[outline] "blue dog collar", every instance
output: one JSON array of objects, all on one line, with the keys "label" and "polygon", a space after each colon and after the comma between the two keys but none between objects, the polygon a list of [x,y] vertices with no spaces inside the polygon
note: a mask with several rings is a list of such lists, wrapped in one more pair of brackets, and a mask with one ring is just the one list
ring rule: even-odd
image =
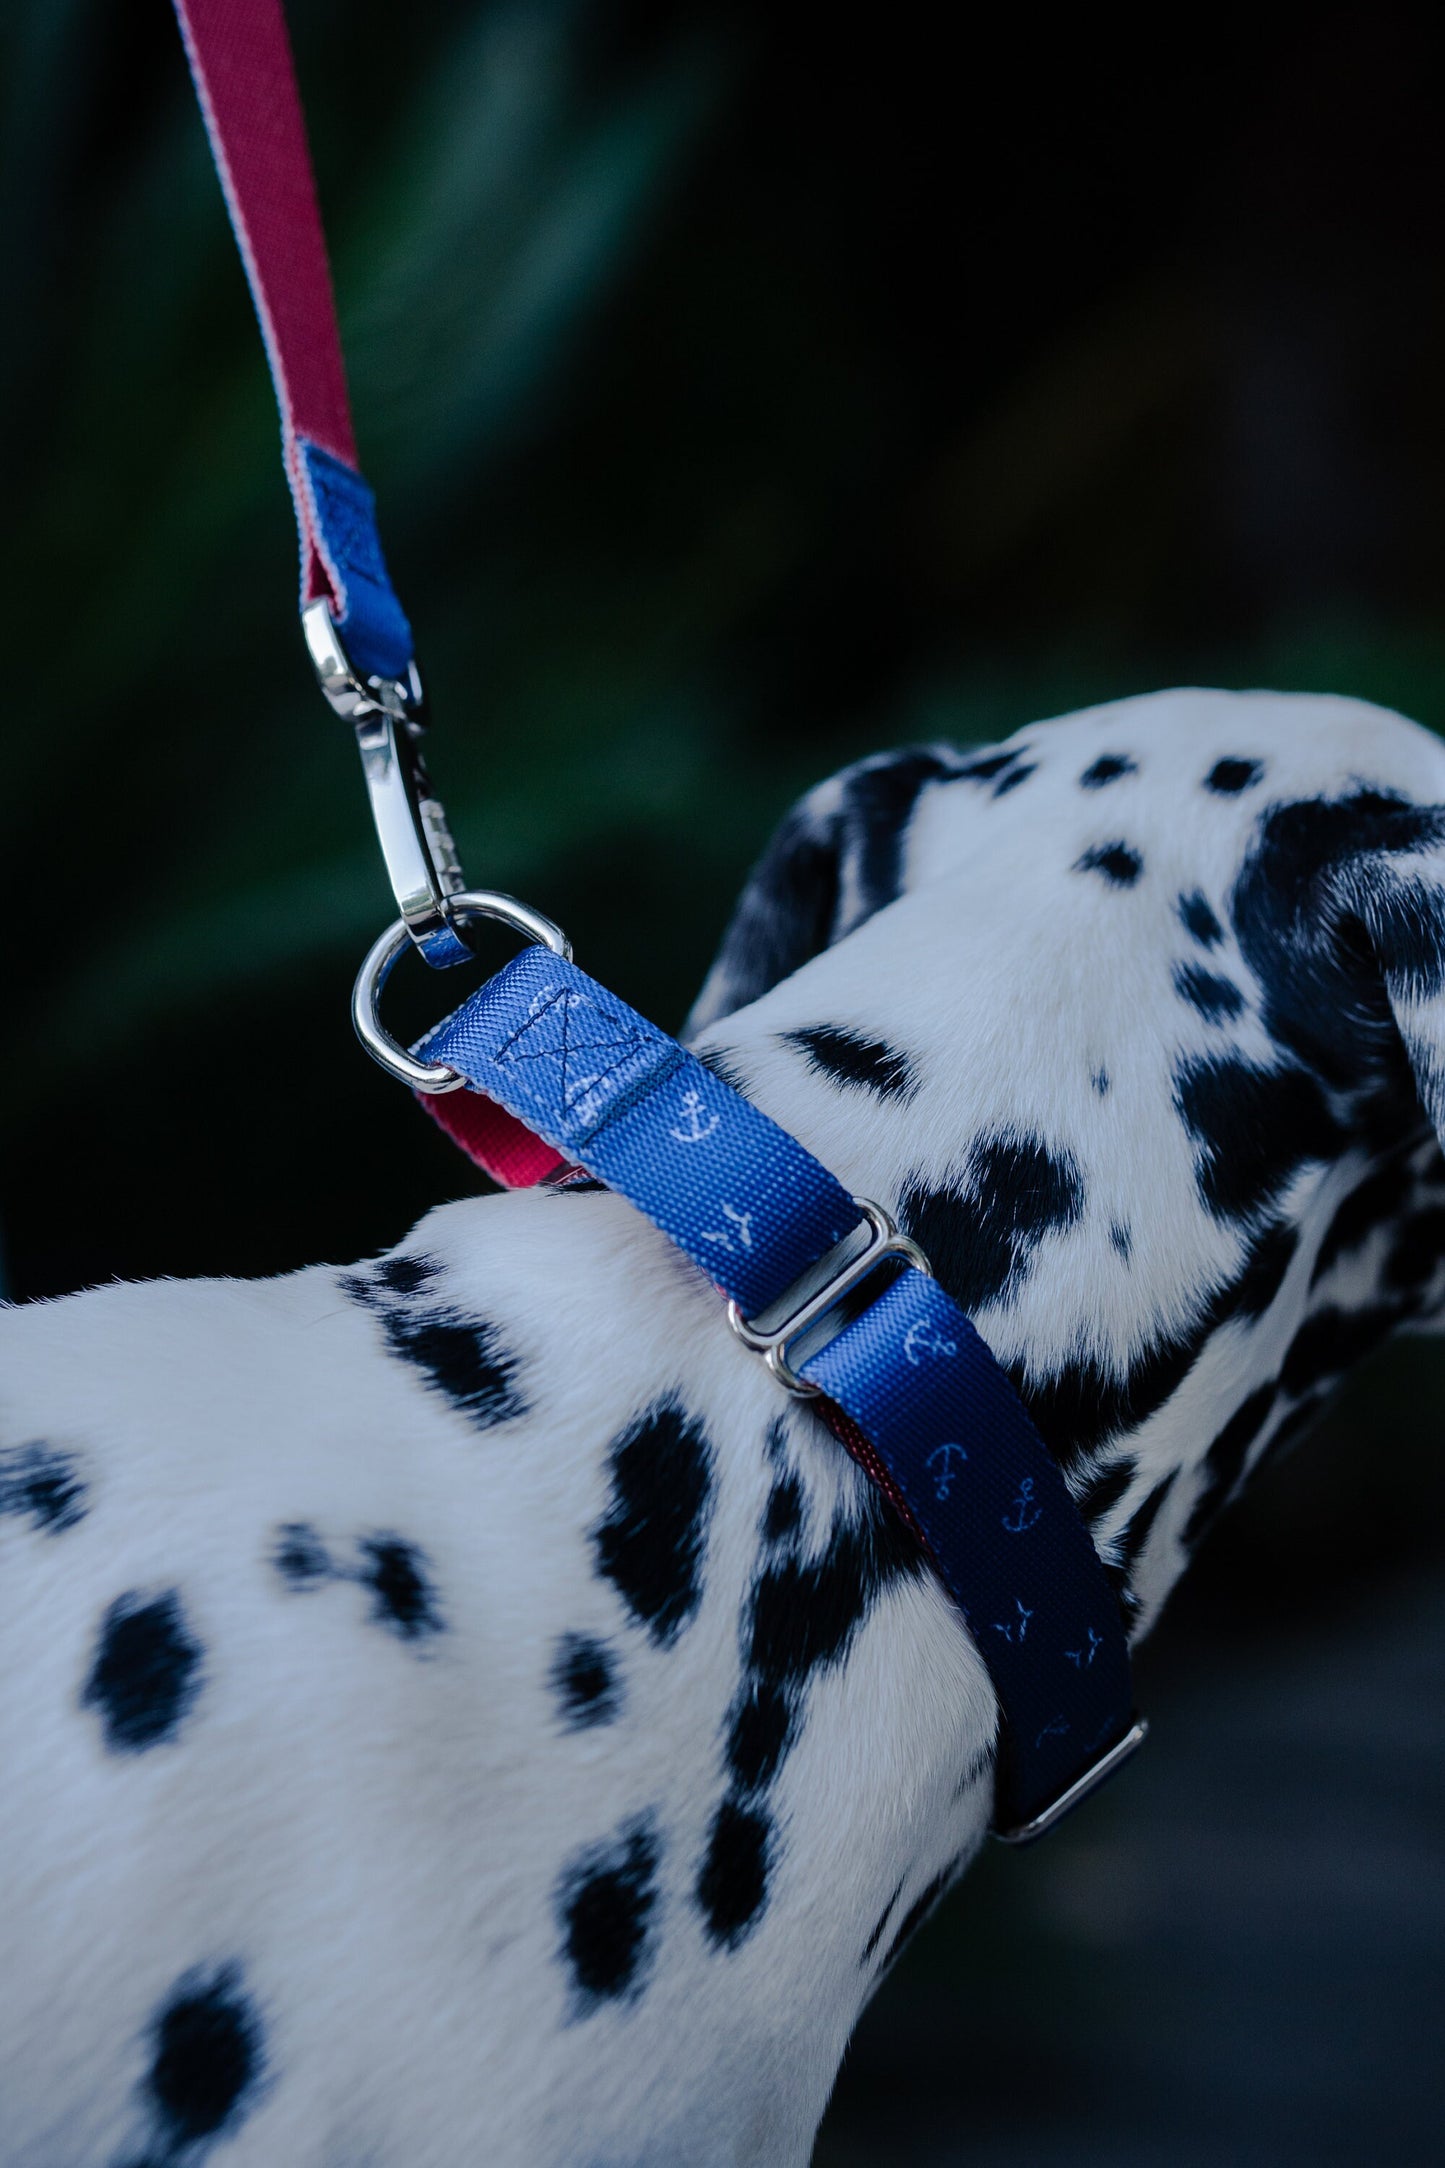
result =
[{"label": "blue dog collar", "polygon": [[880,1208],[855,1199],[800,1144],[696,1058],[559,954],[537,945],[524,951],[435,1029],[415,1051],[428,1068],[489,1097],[559,1153],[627,1198],[670,1238],[728,1298],[733,1326],[786,1387],[856,1425],[969,1629],[991,1676],[1002,1712],[994,1833],[1012,1843],[1040,1836],[1140,1745],[1146,1728],[1133,1717],[1128,1647],[1119,1606],[1065,1483],[1012,1385],[974,1328]]}]

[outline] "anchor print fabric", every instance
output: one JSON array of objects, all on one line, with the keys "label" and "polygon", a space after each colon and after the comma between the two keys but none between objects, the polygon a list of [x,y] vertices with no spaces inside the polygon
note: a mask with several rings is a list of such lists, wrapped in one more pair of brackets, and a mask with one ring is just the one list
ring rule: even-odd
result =
[{"label": "anchor print fabric", "polygon": [[931,1279],[907,1270],[858,1318],[803,1367],[803,1375],[843,1406],[880,1450],[965,1616],[1012,1722],[1015,1795],[1022,1817],[1055,1794],[1119,1735],[1130,1697],[1128,1656],[1117,1605],[1061,1475],[1035,1438],[1019,1431],[1014,1390],[965,1316]]},{"label": "anchor print fabric", "polygon": [[423,1041],[418,1053],[451,1066],[561,1151],[631,1199],[749,1315],[764,1309],[860,1222],[851,1196],[796,1141],[662,1032],[576,967],[535,946],[525,951]]},{"label": "anchor print fabric", "polygon": [[[965,1315],[929,1276],[906,1266],[837,1336],[802,1364],[802,1374],[853,1419],[885,1463],[987,1665],[1008,1719],[999,1779],[1009,1821],[1025,1821],[1074,1781],[1130,1724],[1129,1660],[1119,1610],[1064,1482],[1007,1379]],[[858,1205],[799,1143],[619,999],[551,952],[529,948],[430,1035],[420,1051],[457,1069],[478,1090],[637,1205],[749,1316],[764,1310],[859,1223]]]}]

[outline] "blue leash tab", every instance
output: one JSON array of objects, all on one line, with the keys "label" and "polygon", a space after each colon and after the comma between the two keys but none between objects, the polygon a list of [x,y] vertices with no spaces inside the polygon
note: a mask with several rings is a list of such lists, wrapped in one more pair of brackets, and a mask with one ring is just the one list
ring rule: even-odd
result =
[{"label": "blue leash tab", "polygon": [[[995,1833],[1015,1843],[1040,1835],[1140,1744],[1145,1728],[1133,1718],[1128,1645],[1118,1604],[1066,1485],[1014,1389],[970,1321],[930,1275],[896,1256],[881,1255],[866,1307],[798,1361],[798,1382],[839,1407],[869,1442],[888,1474],[987,1667],[1002,1709]],[[750,1318],[783,1303],[860,1224],[860,1203],[793,1138],[678,1044],[562,956],[539,946],[526,949],[423,1040],[415,1053],[455,1073],[640,1209]],[[822,1322],[802,1337],[805,1348],[826,1330]]]}]

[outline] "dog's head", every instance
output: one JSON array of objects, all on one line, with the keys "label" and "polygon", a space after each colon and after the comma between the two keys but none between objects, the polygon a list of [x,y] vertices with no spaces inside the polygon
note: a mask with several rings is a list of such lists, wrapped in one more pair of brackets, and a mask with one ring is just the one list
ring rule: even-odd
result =
[{"label": "dog's head", "polygon": [[1117,703],[1029,729],[984,753],[929,746],[868,761],[819,787],[788,817],[747,887],[689,1026],[703,1051],[862,1192],[891,1203],[1017,1381],[1141,1612],[1152,1613],[1196,1538],[1263,1453],[1303,1428],[1351,1362],[1398,1324],[1432,1322],[1445,1296],[1445,746],[1402,718],[1344,699],[1187,691]]}]

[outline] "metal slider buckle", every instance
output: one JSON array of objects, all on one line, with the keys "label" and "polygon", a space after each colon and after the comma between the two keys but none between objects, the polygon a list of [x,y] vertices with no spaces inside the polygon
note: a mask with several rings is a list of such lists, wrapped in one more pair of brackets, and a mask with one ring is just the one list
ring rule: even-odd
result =
[{"label": "metal slider buckle", "polygon": [[1026,1845],[1041,1837],[1116,1771],[1143,1743],[1148,1733],[1147,1719],[1136,1718],[1128,1730],[1074,1781],[1028,1820],[1007,1829],[994,1829],[993,1834],[1002,1843],[1012,1846]]},{"label": "metal slider buckle", "polygon": [[324,597],[301,610],[303,632],[319,684],[334,712],[354,726],[373,816],[387,871],[406,930],[429,964],[442,969],[466,960],[470,953],[454,924],[453,899],[463,892],[465,884],[443,806],[431,789],[423,757],[424,699],[420,676],[413,661],[404,680],[364,677],[351,662]]},{"label": "metal slider buckle", "polygon": [[[793,1344],[818,1325],[841,1299],[888,1259],[897,1259],[932,1277],[932,1269],[922,1249],[900,1230],[886,1209],[871,1200],[854,1197],[864,1221],[808,1268],[753,1320],[745,1317],[735,1300],[727,1304],[728,1323],[746,1348],[759,1355],[770,1372],[793,1395],[804,1398],[821,1397],[821,1389],[799,1375],[788,1358]],[[815,1353],[828,1341],[822,1338],[809,1352]]]}]

